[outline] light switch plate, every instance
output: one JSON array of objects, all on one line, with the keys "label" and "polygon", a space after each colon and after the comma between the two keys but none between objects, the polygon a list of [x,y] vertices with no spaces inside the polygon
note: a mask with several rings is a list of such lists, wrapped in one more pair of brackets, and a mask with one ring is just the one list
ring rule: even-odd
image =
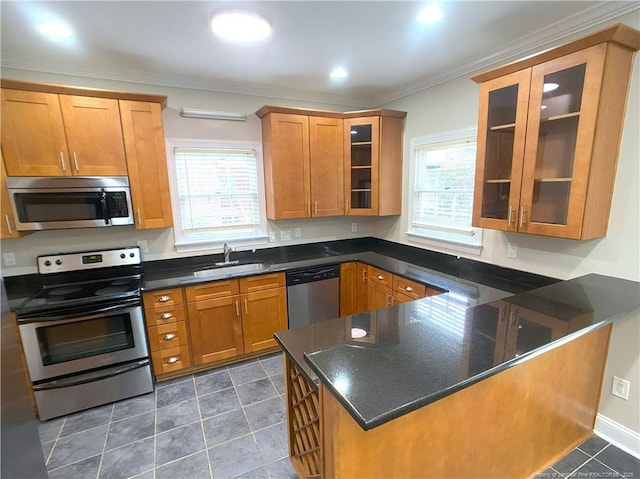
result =
[{"label": "light switch plate", "polygon": [[15,266],[16,264],[15,254],[11,252],[7,252],[9,253],[4,253],[2,254],[3,260],[5,266]]},{"label": "light switch plate", "polygon": [[507,243],[506,257],[511,258],[517,258],[518,250],[518,248],[516,244],[511,243]]},{"label": "light switch plate", "polygon": [[284,230],[280,232],[280,237],[281,241],[290,241],[291,239],[291,230]]}]

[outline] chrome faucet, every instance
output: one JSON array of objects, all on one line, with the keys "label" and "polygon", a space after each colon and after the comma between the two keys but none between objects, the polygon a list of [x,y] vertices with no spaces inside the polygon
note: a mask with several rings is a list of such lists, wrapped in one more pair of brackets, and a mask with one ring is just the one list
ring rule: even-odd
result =
[{"label": "chrome faucet", "polygon": [[229,244],[225,243],[224,243],[223,247],[224,263],[229,263],[230,261],[230,255],[232,251],[232,248],[227,245]]}]

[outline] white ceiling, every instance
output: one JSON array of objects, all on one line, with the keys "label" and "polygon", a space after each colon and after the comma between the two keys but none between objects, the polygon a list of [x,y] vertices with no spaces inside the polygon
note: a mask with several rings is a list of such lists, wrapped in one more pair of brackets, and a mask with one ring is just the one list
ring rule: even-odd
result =
[{"label": "white ceiling", "polygon": [[[554,46],[621,15],[640,8],[638,1],[440,1],[445,17],[437,25],[421,26],[415,20],[417,14],[428,2],[400,1],[273,1],[251,2],[183,1],[76,1],[46,2],[1,0],[1,66],[6,67],[155,84],[372,107],[456,77],[463,76]],[[270,39],[257,45],[230,44],[216,38],[208,29],[208,19],[211,13],[225,7],[240,6],[258,11],[271,21],[274,31]],[[64,43],[51,42],[41,36],[34,27],[35,20],[48,15],[66,22],[76,31],[72,41]],[[351,74],[345,81],[330,81],[328,72],[336,65],[343,65]]]}]

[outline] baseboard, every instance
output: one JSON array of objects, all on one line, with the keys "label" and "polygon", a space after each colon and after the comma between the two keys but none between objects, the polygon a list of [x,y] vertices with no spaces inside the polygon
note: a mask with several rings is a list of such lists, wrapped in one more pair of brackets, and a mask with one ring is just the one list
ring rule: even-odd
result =
[{"label": "baseboard", "polygon": [[601,414],[597,414],[594,431],[597,435],[611,443],[617,447],[634,456],[640,459],[640,433],[634,431],[620,424]]}]

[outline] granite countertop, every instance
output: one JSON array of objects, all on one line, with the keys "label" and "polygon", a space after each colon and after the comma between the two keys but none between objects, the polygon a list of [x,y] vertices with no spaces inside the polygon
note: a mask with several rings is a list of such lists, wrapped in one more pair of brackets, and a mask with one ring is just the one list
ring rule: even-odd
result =
[{"label": "granite countertop", "polygon": [[[543,352],[587,333],[635,310],[640,306],[640,283],[596,274],[591,274],[482,304],[467,301],[458,293],[449,293],[277,333],[276,338],[286,353],[310,380],[319,380],[325,385],[363,429],[368,430],[453,393]],[[360,338],[352,338],[353,327],[366,335]]]}]

